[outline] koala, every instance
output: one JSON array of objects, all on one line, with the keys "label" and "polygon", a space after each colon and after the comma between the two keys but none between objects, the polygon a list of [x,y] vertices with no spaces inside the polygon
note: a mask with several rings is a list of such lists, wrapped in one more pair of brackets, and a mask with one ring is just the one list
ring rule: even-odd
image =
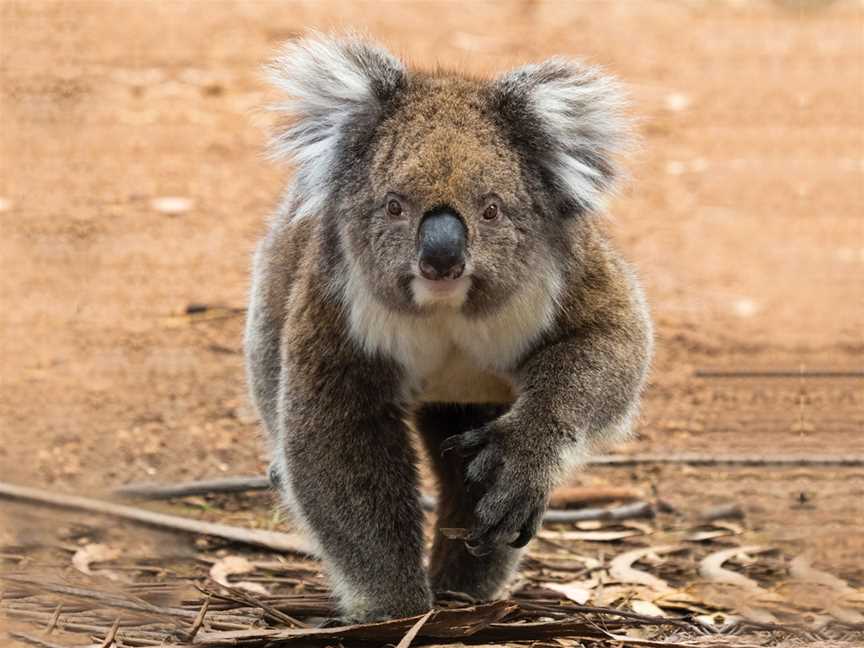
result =
[{"label": "koala", "polygon": [[[293,179],[255,252],[245,345],[251,395],[266,429],[272,456],[271,477],[287,507],[316,544],[345,620],[369,621],[420,614],[430,609],[437,591],[460,591],[482,601],[499,596],[542,520],[551,490],[596,448],[628,436],[652,353],[651,324],[642,291],[631,269],[611,247],[597,218],[619,175],[617,161],[628,131],[617,83],[595,69],[561,57],[522,67],[490,79],[442,70],[411,69],[381,47],[362,38],[313,35],[290,42],[269,68],[270,78],[290,98],[278,107],[288,117],[273,138],[274,154],[294,164]],[[416,437],[422,440],[439,484],[437,527],[465,530],[457,539],[436,532],[427,564],[424,560],[424,516],[419,499]]]}]

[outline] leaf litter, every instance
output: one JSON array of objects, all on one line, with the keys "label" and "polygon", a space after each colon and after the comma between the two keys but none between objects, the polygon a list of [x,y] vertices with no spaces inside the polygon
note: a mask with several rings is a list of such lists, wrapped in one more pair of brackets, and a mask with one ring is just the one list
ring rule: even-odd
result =
[{"label": "leaf litter", "polygon": [[[705,521],[669,513],[644,522],[604,520],[546,526],[529,549],[508,599],[485,604],[456,593],[442,593],[433,611],[423,616],[377,623],[318,627],[337,613],[318,562],[307,555],[253,549],[215,537],[196,540],[194,552],[180,551],[162,559],[142,537],[149,533],[133,527],[99,542],[90,541],[74,547],[58,544],[0,547],[0,613],[13,623],[16,641],[55,648],[90,641],[89,646],[238,646],[391,644],[404,647],[417,644],[480,643],[600,647],[627,646],[754,646],[787,639],[797,641],[859,641],[864,636],[862,592],[838,576],[813,567],[807,559],[764,545],[737,543],[737,537],[749,537],[745,522]],[[103,521],[75,519],[87,538],[103,538]],[[453,537],[460,538],[463,530],[440,530]],[[763,562],[769,558],[776,564],[766,569]]]}]

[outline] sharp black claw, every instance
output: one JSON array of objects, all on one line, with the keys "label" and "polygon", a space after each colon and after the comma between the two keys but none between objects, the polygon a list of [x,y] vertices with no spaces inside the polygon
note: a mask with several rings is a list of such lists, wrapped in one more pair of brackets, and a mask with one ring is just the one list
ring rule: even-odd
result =
[{"label": "sharp black claw", "polygon": [[461,438],[458,434],[453,436],[449,437],[442,442],[440,448],[440,453],[442,457],[447,453],[461,446]]},{"label": "sharp black claw", "polygon": [[516,549],[525,547],[529,543],[533,536],[533,531],[529,528],[523,528],[516,539],[509,543],[509,546]]}]

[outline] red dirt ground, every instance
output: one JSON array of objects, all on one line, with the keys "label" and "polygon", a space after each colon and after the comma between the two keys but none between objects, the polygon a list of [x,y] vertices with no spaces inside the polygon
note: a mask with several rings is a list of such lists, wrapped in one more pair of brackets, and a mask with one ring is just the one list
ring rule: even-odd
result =
[{"label": "red dirt ground", "polygon": [[[630,162],[632,180],[610,209],[609,229],[643,277],[656,320],[658,353],[637,439],[620,452],[864,454],[864,397],[861,379],[714,379],[695,377],[697,369],[861,371],[864,351],[864,6],[859,2],[646,1],[443,3],[111,2],[2,2],[0,13],[0,479],[57,489],[96,492],[121,483],[263,472],[264,463],[256,425],[247,406],[240,353],[242,316],[185,318],[183,311],[190,302],[241,308],[246,300],[250,251],[289,171],[267,164],[261,153],[270,116],[261,108],[271,96],[258,71],[280,42],[307,29],[365,29],[420,65],[443,64],[485,74],[555,54],[575,55],[603,65],[628,83],[642,143]],[[634,470],[595,468],[577,478],[582,484],[636,482],[690,511],[721,501],[738,500],[767,541],[805,543],[840,574],[862,585],[864,469],[734,469],[647,467]],[[163,195],[189,198],[193,208],[175,216],[156,211],[150,201]]]}]

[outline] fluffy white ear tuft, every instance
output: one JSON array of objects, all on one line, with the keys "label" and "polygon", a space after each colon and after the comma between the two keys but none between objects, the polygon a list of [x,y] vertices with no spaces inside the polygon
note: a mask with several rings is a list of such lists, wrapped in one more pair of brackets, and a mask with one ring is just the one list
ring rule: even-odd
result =
[{"label": "fluffy white ear tuft", "polygon": [[602,210],[605,196],[612,191],[619,174],[615,157],[628,146],[630,127],[622,111],[624,104],[623,93],[618,82],[595,68],[562,58],[554,58],[542,63],[518,68],[499,78],[495,85],[500,107],[514,125],[517,136],[526,141],[565,200],[581,210],[594,212]]},{"label": "fluffy white ear tuft", "polygon": [[293,118],[292,125],[272,138],[270,149],[274,158],[291,160],[297,167],[292,194],[293,218],[320,214],[324,206],[348,136],[357,134],[364,129],[371,131],[381,114],[383,104],[404,81],[404,65],[381,47],[355,36],[336,38],[316,34],[286,44],[279,55],[267,68],[269,80],[291,98],[274,107]]}]

